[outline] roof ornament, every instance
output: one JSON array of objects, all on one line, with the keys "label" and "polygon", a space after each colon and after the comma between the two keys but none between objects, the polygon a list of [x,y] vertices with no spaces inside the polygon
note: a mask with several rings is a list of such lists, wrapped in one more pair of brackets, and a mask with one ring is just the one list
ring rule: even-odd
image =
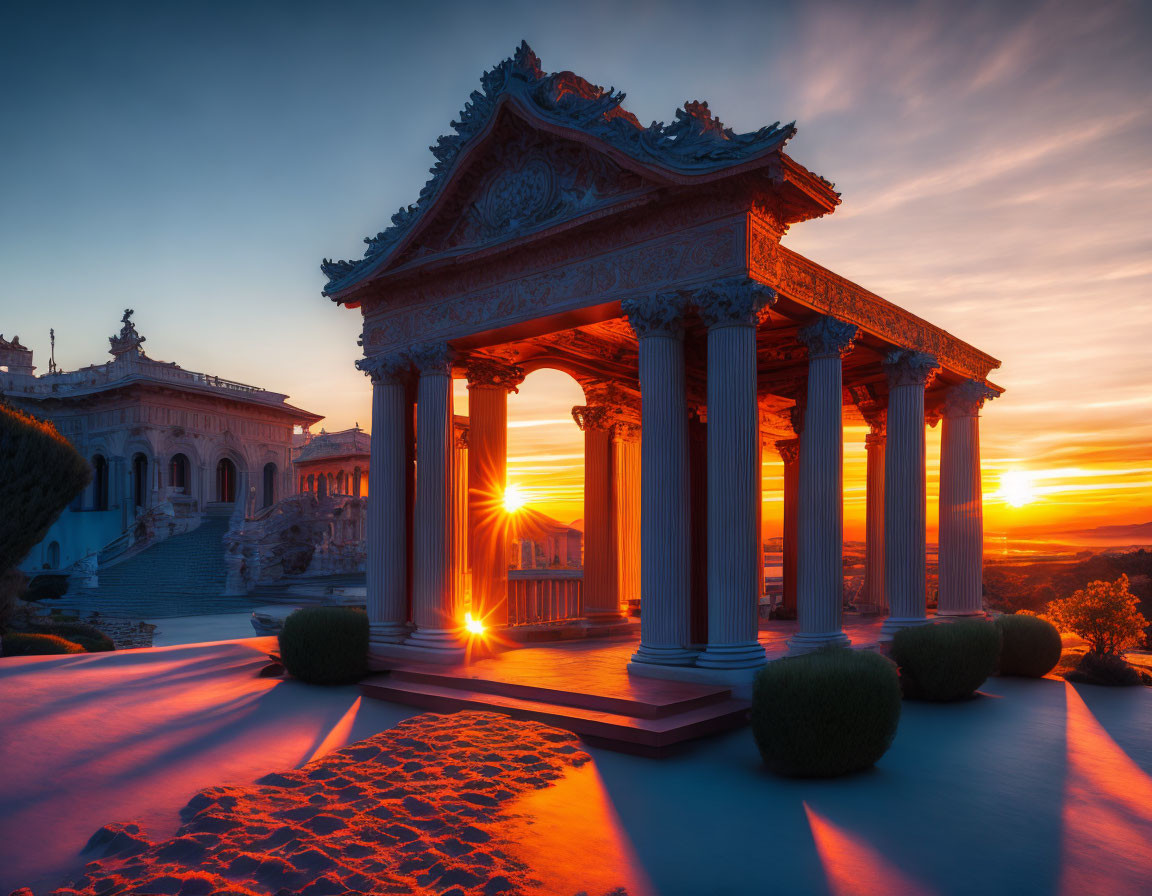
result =
[{"label": "roof ornament", "polygon": [[392,226],[365,241],[368,247],[362,259],[341,261],[324,259],[320,269],[329,278],[324,294],[331,295],[354,284],[384,260],[441,191],[462,151],[486,128],[504,98],[515,99],[518,105],[546,122],[564,128],[579,129],[643,163],[658,163],[685,173],[708,172],[778,150],[797,132],[794,124],[777,123],[740,135],[713,116],[705,102],[687,102],[670,125],[655,121],[646,129],[621,104],[626,94],[596,85],[571,72],[545,74],[538,57],[524,41],[511,56],[481,76],[481,90],[473,91],[449,134],[440,137],[430,149],[436,160],[415,204],[403,207],[391,219]]},{"label": "roof ornament", "polygon": [[55,339],[54,328],[50,328],[50,356],[49,373],[56,373],[58,370],[54,357]]},{"label": "roof ornament", "polygon": [[123,325],[118,335],[109,337],[110,347],[110,353],[117,358],[123,355],[131,353],[142,352],[140,346],[147,339],[139,335],[131,319],[134,309],[126,309],[121,320]]}]

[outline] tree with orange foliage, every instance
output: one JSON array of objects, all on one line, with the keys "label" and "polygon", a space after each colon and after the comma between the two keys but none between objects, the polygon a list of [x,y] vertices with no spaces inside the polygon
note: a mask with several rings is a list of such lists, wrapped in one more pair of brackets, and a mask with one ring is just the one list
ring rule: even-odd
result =
[{"label": "tree with orange foliage", "polygon": [[1139,599],[1129,591],[1128,575],[1123,575],[1114,582],[1095,581],[1068,597],[1049,603],[1046,614],[1061,630],[1073,632],[1089,643],[1091,652],[1098,654],[1116,656],[1142,643],[1148,621],[1139,611]]}]

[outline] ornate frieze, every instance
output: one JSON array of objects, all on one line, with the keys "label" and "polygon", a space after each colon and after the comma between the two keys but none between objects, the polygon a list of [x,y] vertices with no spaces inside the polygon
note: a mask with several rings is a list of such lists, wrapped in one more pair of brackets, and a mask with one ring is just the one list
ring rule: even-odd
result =
[{"label": "ornate frieze", "polygon": [[815,322],[800,329],[797,334],[797,339],[808,348],[810,358],[833,357],[844,357],[851,349],[858,331],[856,326],[828,315],[821,315]]},{"label": "ornate frieze", "polygon": [[390,384],[402,384],[410,373],[411,361],[407,354],[403,352],[394,352],[372,355],[355,361],[355,366],[369,376],[374,385]]},{"label": "ornate frieze", "polygon": [[[443,191],[460,156],[480,134],[485,133],[501,104],[512,99],[521,110],[549,125],[577,130],[643,163],[657,165],[687,173],[716,171],[781,149],[796,131],[794,125],[774,124],[749,133],[737,134],[713,116],[706,103],[692,101],[676,111],[674,121],[667,125],[657,122],[646,128],[620,106],[625,94],[601,88],[569,72],[546,75],[531,49],[523,42],[513,56],[481,76],[481,91],[474,91],[453,125],[453,133],[440,137],[431,149],[437,161],[415,205],[402,208],[392,218],[392,227],[365,241],[369,247],[361,261],[324,261],[320,267],[329,280],[324,294],[333,295],[350,287],[377,269]],[[536,167],[511,178],[499,188],[488,219],[504,226],[511,218],[508,208],[526,209],[530,216],[541,213],[546,173]]]},{"label": "ornate frieze", "polygon": [[768,310],[777,298],[775,290],[745,277],[734,277],[718,280],[704,286],[694,292],[693,301],[701,318],[709,328],[733,325],[757,326],[767,318]]},{"label": "ornate frieze", "polygon": [[1000,362],[927,322],[800,255],[781,246],[769,228],[752,216],[749,232],[748,261],[750,275],[774,287],[782,296],[855,325],[893,344],[918,350],[934,356],[945,368],[975,379],[984,380],[992,370],[1000,366]]},{"label": "ornate frieze", "polygon": [[799,460],[800,444],[800,438],[795,438],[791,439],[776,441],[775,446],[782,460],[786,465],[795,463]]},{"label": "ornate frieze", "polygon": [[[744,225],[738,220],[731,220],[641,241],[614,252],[565,264],[556,262],[562,259],[538,253],[506,258],[486,272],[441,276],[389,293],[387,303],[367,315],[362,340],[365,349],[379,350],[431,339],[451,339],[555,313],[624,298],[695,285],[714,277],[734,274],[743,267]],[[613,239],[622,241],[630,234],[616,233]]]},{"label": "ornate frieze", "polygon": [[638,339],[650,336],[669,336],[683,338],[683,322],[687,304],[685,297],[680,292],[665,292],[653,295],[622,300],[621,307]]},{"label": "ornate frieze", "polygon": [[478,386],[498,387],[514,393],[518,391],[518,385],[522,383],[525,377],[524,371],[517,365],[503,363],[487,358],[470,358],[466,364],[466,373],[469,389]]},{"label": "ornate frieze", "polygon": [[984,383],[974,380],[968,380],[952,387],[947,390],[942,414],[946,417],[978,416],[984,402],[998,397],[999,393]]},{"label": "ornate frieze", "polygon": [[408,353],[413,363],[421,374],[442,374],[451,377],[452,363],[455,358],[455,353],[447,343],[439,342],[423,343],[409,349]]},{"label": "ornate frieze", "polygon": [[900,349],[889,353],[882,363],[887,375],[890,389],[905,386],[927,387],[939,369],[939,364],[934,357],[926,353]]}]

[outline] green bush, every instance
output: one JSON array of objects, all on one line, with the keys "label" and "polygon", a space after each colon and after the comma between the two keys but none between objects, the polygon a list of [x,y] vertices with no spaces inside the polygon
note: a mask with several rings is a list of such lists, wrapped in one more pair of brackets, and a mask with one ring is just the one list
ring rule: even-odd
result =
[{"label": "green bush", "polygon": [[46,622],[33,625],[32,630],[37,633],[56,635],[81,645],[88,652],[100,652],[111,651],[115,649],[115,644],[109,636],[92,625],[79,622]]},{"label": "green bush", "polygon": [[896,733],[901,707],[901,690],[895,665],[875,652],[833,648],[770,662],[758,673],[754,682],[751,721],[753,734],[765,765],[778,774],[802,777],[834,777],[870,768],[888,749]]},{"label": "green bush", "polygon": [[285,667],[292,676],[303,681],[321,684],[334,684],[355,681],[368,671],[369,626],[366,613],[362,609],[342,607],[310,607],[295,611],[286,619],[279,637],[280,654]]},{"label": "green bush", "polygon": [[83,491],[91,477],[91,467],[70,442],[58,433],[53,425],[0,403],[0,405],[0,507],[0,573],[18,564],[47,533],[50,526],[73,499]]},{"label": "green bush", "polygon": [[998,674],[1031,677],[1042,677],[1052,670],[1060,660],[1063,648],[1059,631],[1048,621],[1035,616],[1025,615],[1001,615],[994,620],[1001,635],[1001,645]]},{"label": "green bush", "polygon": [[959,620],[954,622],[941,622],[904,629],[897,632],[892,640],[891,655],[899,668],[905,697],[934,701],[951,701],[969,697],[995,672],[1000,652],[1000,633],[996,626],[989,621]]},{"label": "green bush", "polygon": [[32,633],[14,633],[4,635],[2,639],[3,655],[7,657],[18,656],[69,654],[85,653],[85,648],[79,644],[55,635]]},{"label": "green bush", "polygon": [[1142,684],[1147,673],[1143,673],[1120,656],[1090,652],[1081,657],[1074,669],[1064,675],[1067,681],[1108,686],[1130,686]]}]

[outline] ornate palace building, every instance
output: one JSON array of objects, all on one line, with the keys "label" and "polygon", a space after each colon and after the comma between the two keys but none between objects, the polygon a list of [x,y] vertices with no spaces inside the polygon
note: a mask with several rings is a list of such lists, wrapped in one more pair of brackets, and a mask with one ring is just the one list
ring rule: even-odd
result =
[{"label": "ornate palace building", "polygon": [[323,430],[313,437],[307,430],[294,436],[298,442],[293,451],[293,460],[299,493],[314,493],[321,496],[330,495],[366,496],[368,492],[368,477],[370,453],[370,437],[357,426],[352,429],[330,433]]},{"label": "ornate palace building", "polygon": [[[611,620],[638,590],[642,635],[628,669],[638,675],[743,682],[766,660],[757,632],[757,603],[761,588],[761,455],[778,450],[785,464],[784,589],[798,616],[795,652],[843,643],[843,431],[845,420],[869,424],[867,603],[888,613],[883,633],[927,622],[925,426],[942,418],[939,616],[981,614],[982,523],[978,415],[982,403],[1003,391],[987,381],[998,360],[780,244],[789,226],[834,212],[841,199],[831,184],[784,153],[795,126],[774,124],[743,135],[723,126],[704,103],[686,103],[671,123],[645,127],[621,105],[622,97],[569,72],[547,74],[526,44],[515,55],[484,74],[450,133],[436,141],[432,176],[414,205],[401,209],[358,260],[324,263],[327,297],[363,314],[362,367],[373,383],[367,603],[377,663],[414,657],[455,661],[464,656],[462,565],[470,571],[472,607],[497,626],[507,620],[506,523],[498,510],[505,483],[506,397],[526,373],[547,366],[568,372],[584,387],[587,403],[574,411],[586,437],[584,616]],[[458,461],[452,425],[452,381],[468,379],[470,427],[466,465]],[[468,519],[468,551],[455,545],[462,515]]]},{"label": "ornate palace building", "polygon": [[109,339],[112,361],[69,372],[55,371],[36,377],[32,352],[15,341],[0,343],[0,391],[8,402],[52,422],[72,442],[92,464],[93,478],[88,490],[64,513],[22,565],[28,570],[65,568],[100,551],[134,526],[150,510],[163,507],[174,517],[191,518],[213,507],[219,515],[247,505],[265,507],[294,491],[291,451],[294,426],[308,427],[323,418],[288,404],[284,395],[148,358],[142,348],[145,338],[136,331],[130,309],[123,315],[121,332]]}]

